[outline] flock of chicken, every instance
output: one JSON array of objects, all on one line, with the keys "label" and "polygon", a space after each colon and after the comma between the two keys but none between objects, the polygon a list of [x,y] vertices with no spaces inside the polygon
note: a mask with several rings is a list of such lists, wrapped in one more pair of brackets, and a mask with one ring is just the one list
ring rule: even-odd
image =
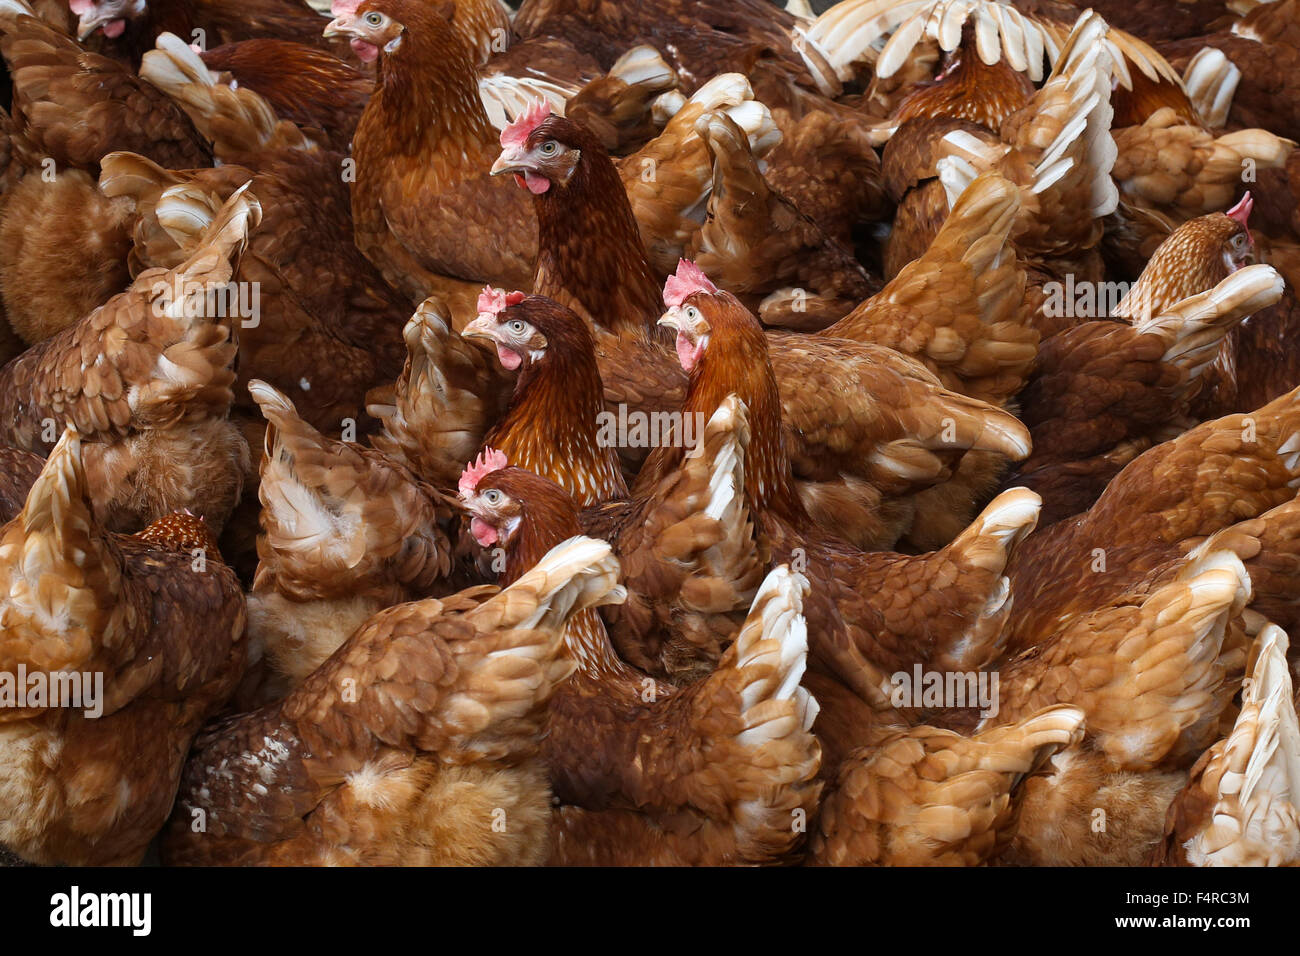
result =
[{"label": "flock of chicken", "polygon": [[818,16],[798,0],[523,0],[335,0],[329,11],[291,0],[0,0],[0,716],[0,859],[21,864],[437,864],[1235,865],[1300,863],[1300,741],[1287,632],[1300,625],[1300,151],[1300,0],[845,0]]}]

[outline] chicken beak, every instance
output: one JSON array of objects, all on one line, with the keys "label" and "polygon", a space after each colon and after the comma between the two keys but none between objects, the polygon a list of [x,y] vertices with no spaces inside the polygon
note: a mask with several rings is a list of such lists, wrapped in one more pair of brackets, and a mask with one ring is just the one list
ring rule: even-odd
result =
[{"label": "chicken beak", "polygon": [[480,338],[495,341],[494,329],[496,322],[495,316],[489,313],[480,313],[476,318],[465,326],[461,333],[462,338]]},{"label": "chicken beak", "polygon": [[494,176],[510,173],[517,173],[521,174],[528,169],[523,163],[524,156],[516,149],[503,150],[491,168],[490,174]]},{"label": "chicken beak", "polygon": [[116,16],[108,15],[96,11],[92,11],[79,17],[77,28],[77,39],[83,42],[94,33],[94,31],[103,25],[117,18]]},{"label": "chicken beak", "polygon": [[345,15],[343,15],[334,19],[328,24],[323,32],[322,36],[326,38],[330,38],[342,35],[355,35],[355,31],[352,27],[351,18]]},{"label": "chicken beak", "polygon": [[656,325],[663,326],[674,330],[680,332],[681,328],[677,309],[674,309],[661,316]]}]

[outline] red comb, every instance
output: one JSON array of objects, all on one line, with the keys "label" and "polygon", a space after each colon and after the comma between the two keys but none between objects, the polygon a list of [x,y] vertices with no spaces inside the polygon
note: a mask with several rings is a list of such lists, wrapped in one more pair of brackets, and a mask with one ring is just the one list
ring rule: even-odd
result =
[{"label": "red comb", "polygon": [[525,293],[518,291],[507,293],[501,289],[496,289],[490,286],[485,286],[477,301],[477,310],[480,315],[486,313],[494,315],[498,314],[506,308],[521,303],[525,297]]},{"label": "red comb", "polygon": [[333,0],[330,10],[331,15],[335,17],[346,15],[355,15],[363,0]]},{"label": "red comb", "polygon": [[1248,190],[1239,202],[1233,207],[1227,211],[1226,215],[1235,220],[1244,226],[1248,226],[1248,219],[1253,207],[1253,198]]},{"label": "red comb", "polygon": [[523,112],[512,122],[503,129],[500,135],[500,143],[503,148],[511,146],[522,147],[535,129],[546,119],[551,115],[551,109],[548,103],[539,99]]},{"label": "red comb", "polygon": [[508,465],[507,456],[503,452],[486,447],[480,454],[475,462],[466,467],[459,480],[458,487],[461,494],[469,494],[474,492],[483,477]]},{"label": "red comb", "polygon": [[663,296],[665,305],[670,308],[680,306],[687,297],[698,292],[716,293],[718,289],[701,269],[688,259],[680,259],[676,274],[668,277],[664,287]]}]

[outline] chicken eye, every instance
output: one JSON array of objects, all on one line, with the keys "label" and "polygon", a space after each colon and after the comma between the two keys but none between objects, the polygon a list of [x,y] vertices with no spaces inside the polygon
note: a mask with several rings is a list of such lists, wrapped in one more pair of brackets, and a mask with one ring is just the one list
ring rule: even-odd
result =
[{"label": "chicken eye", "polygon": [[685,314],[687,319],[693,322],[699,319],[699,311],[694,307],[687,307]]},{"label": "chicken eye", "polygon": [[520,320],[513,320],[508,325],[509,330],[516,335],[522,335],[525,330],[525,323]]},{"label": "chicken eye", "polygon": [[1232,237],[1231,244],[1235,249],[1241,249],[1246,243],[1246,236],[1240,233]]},{"label": "chicken eye", "polygon": [[540,151],[543,155],[548,156],[554,155],[559,147],[555,141],[547,141],[540,146]]},{"label": "chicken eye", "polygon": [[382,24],[383,20],[382,14],[373,11],[366,14],[365,21],[369,26],[378,26]]},{"label": "chicken eye", "polygon": [[492,488],[491,490],[485,491],[484,498],[487,503],[494,506],[500,503],[501,499],[501,492]]}]

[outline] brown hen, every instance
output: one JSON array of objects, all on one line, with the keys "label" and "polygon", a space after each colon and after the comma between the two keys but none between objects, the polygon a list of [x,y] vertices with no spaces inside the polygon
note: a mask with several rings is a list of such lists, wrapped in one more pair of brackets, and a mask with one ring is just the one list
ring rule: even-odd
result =
[{"label": "brown hen", "polygon": [[[745,499],[778,561],[793,561],[814,585],[806,607],[811,637],[811,668],[832,675],[868,705],[884,708],[890,674],[919,663],[936,670],[977,670],[1001,650],[1001,628],[1008,614],[1008,583],[1002,573],[1012,549],[1033,527],[1039,504],[1037,496],[1020,488],[1003,494],[945,550],[918,556],[858,552],[830,534],[813,528],[798,498],[779,431],[779,397],[762,329],[732,295],[715,291],[699,271],[684,270],[664,293],[670,309],[662,321],[677,329],[677,351],[691,374],[691,387],[682,411],[710,413],[733,393],[748,406],[754,433],[746,456]],[[659,473],[681,455],[680,450],[660,448],[654,451],[638,484]]]},{"label": "brown hen", "polygon": [[326,438],[299,417],[288,399],[269,385],[255,380],[249,387],[268,422],[258,495],[262,504],[257,548],[259,561],[249,598],[250,634],[257,652],[264,653],[271,691],[292,688],[317,668],[360,624],[383,608],[428,596],[451,569],[450,508],[406,468],[375,450]]},{"label": "brown hen", "polygon": [[1249,681],[1243,688],[1241,710],[1229,735],[1209,748],[1191,771],[1189,782],[1170,805],[1164,842],[1153,851],[1151,862],[1167,865],[1218,866],[1293,865],[1300,860],[1300,811],[1296,808],[1300,784],[1300,734],[1291,673],[1287,663],[1288,638],[1281,628],[1270,625],[1259,634]]},{"label": "brown hen", "polygon": [[550,792],[539,750],[550,695],[575,666],[564,651],[563,630],[570,619],[588,608],[620,599],[617,565],[605,543],[576,537],[558,546],[506,590],[487,586],[387,609],[361,626],[334,655],[284,700],[214,725],[200,737],[188,763],[163,848],[165,862],[175,865],[522,865],[543,863],[548,851]]},{"label": "brown hen", "polygon": [[[544,748],[555,792],[560,801],[552,833],[551,864],[711,865],[772,862],[791,856],[800,832],[791,822],[813,811],[820,786],[814,782],[821,752],[810,730],[818,705],[799,684],[807,646],[800,599],[807,582],[780,567],[760,587],[752,611],[716,670],[690,686],[674,686],[634,669],[617,656],[594,609],[572,618],[564,636],[579,669],[552,696]],[[579,530],[578,514],[572,498],[556,484],[515,466],[491,470],[500,459],[467,469],[460,491],[479,542],[506,550],[501,583],[508,586],[545,550]]]},{"label": "brown hen", "polygon": [[0,664],[10,695],[24,671],[29,692],[37,675],[75,699],[8,701],[0,721],[4,810],[0,815],[0,844],[28,862],[50,865],[137,865],[172,807],[185,756],[198,729],[230,696],[245,666],[245,614],[241,590],[202,520],[188,515],[167,516],[133,538],[107,533],[93,516],[81,442],[75,430],[67,430],[53,451],[19,515],[0,530],[0,633]]},{"label": "brown hen", "polygon": [[249,233],[261,216],[257,201],[240,188],[217,213],[187,259],[172,270],[151,269],[139,274],[131,288],[72,326],[32,348],[0,370],[0,408],[5,442],[44,454],[67,424],[95,442],[87,451],[87,469],[96,488],[95,509],[98,520],[112,530],[137,530],[156,518],[188,507],[219,531],[238,500],[248,462],[248,447],[228,416],[233,398],[235,340],[240,321],[229,306],[230,284]]}]

